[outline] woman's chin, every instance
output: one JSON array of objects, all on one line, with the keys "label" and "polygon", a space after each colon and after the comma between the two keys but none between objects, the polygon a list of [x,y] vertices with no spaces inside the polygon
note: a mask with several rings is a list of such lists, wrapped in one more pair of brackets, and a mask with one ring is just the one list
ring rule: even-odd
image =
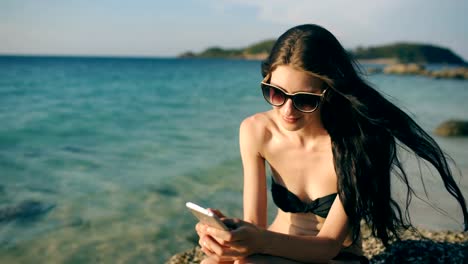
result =
[{"label": "woman's chin", "polygon": [[300,129],[301,127],[302,129],[302,120],[301,118],[295,119],[291,119],[281,118],[281,123],[283,127],[284,128],[289,131],[295,131]]}]

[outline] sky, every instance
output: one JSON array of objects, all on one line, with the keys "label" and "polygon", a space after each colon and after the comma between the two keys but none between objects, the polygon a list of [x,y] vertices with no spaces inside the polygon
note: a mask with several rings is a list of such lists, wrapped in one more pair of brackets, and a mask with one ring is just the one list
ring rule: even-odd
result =
[{"label": "sky", "polygon": [[88,55],[173,57],[187,51],[199,52],[209,47],[216,46],[227,48],[241,48],[266,39],[274,39],[295,25],[312,23],[321,25],[331,31],[348,50],[361,46],[365,47],[405,41],[431,44],[449,48],[468,62],[468,0],[362,0],[358,1],[346,0],[257,0],[110,0],[0,0],[0,54]]}]

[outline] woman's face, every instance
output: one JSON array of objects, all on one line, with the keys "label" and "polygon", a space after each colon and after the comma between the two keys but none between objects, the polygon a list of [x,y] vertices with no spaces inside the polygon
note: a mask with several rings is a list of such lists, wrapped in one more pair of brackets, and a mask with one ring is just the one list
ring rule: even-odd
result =
[{"label": "woman's face", "polygon": [[[285,91],[291,94],[299,92],[307,92],[319,94],[323,91],[324,84],[322,80],[318,78],[301,71],[297,70],[290,66],[286,65],[280,65],[271,73],[270,84],[280,87]],[[320,121],[320,106],[313,113],[305,113],[298,110],[294,107],[292,100],[289,97],[284,104],[278,107],[274,106],[273,109],[283,127],[288,130],[293,131],[297,130]]]}]

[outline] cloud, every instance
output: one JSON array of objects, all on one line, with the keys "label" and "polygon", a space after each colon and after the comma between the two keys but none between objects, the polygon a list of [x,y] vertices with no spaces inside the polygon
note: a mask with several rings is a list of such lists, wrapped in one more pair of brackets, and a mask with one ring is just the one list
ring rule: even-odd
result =
[{"label": "cloud", "polygon": [[207,2],[218,12],[228,13],[237,7],[247,7],[253,10],[257,21],[284,29],[300,24],[313,23],[323,26],[332,32],[342,43],[346,47],[376,45],[400,41],[422,42],[445,46],[459,51],[466,58],[468,54],[468,44],[465,36],[467,31],[463,25],[467,24],[468,20],[464,10],[468,9],[468,1],[432,1],[418,0],[406,1],[400,0],[386,1],[360,0],[362,1],[340,0],[317,1],[311,0],[259,0],[255,1],[245,0],[199,0]]},{"label": "cloud", "polygon": [[314,23],[324,26],[338,36],[344,36],[355,30],[371,30],[376,27],[376,22],[379,22],[383,9],[386,12],[394,12],[401,3],[397,1],[377,1],[367,0],[359,1],[358,5],[355,1],[332,0],[326,1],[294,0],[295,1],[274,0],[260,0],[256,1],[242,0],[220,0],[215,3],[217,10],[225,10],[235,6],[248,6],[257,10],[257,19],[271,23],[290,26],[307,23]]}]

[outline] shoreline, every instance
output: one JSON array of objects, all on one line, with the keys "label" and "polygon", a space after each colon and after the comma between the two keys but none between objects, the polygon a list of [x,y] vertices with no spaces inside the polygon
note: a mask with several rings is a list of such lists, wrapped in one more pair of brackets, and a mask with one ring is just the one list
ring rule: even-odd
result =
[{"label": "shoreline", "polygon": [[388,65],[396,64],[400,63],[398,59],[394,58],[375,58],[373,59],[356,59],[357,62],[361,64],[378,64],[387,66]]}]

